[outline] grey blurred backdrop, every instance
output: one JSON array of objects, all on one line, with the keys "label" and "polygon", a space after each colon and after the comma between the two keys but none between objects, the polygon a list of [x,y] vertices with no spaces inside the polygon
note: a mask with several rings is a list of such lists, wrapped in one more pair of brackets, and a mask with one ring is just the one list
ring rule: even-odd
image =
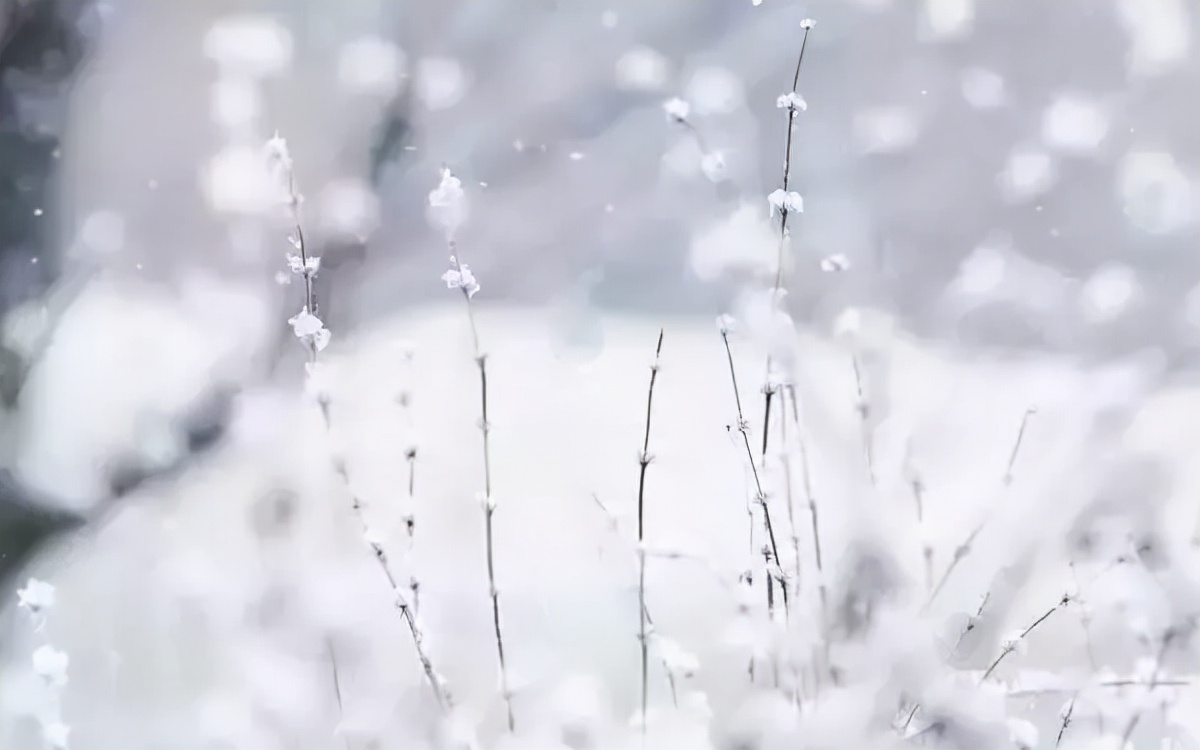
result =
[{"label": "grey blurred backdrop", "polygon": [[[569,337],[588,337],[590,309],[720,313],[743,282],[770,274],[753,256],[767,225],[765,195],[779,184],[785,122],[775,98],[786,90],[807,16],[816,20],[799,87],[810,107],[799,120],[793,175],[807,209],[795,226],[790,303],[801,323],[825,325],[848,304],[893,310],[914,334],[981,346],[1047,348],[1102,359],[1154,346],[1173,368],[1189,367],[1195,358],[1200,276],[1200,62],[1195,41],[1200,9],[1189,0],[720,0],[209,0],[205,2],[8,0],[10,8],[54,6],[80,38],[47,42],[59,51],[5,69],[6,131],[60,130],[55,152],[26,170],[47,181],[44,200],[20,203],[6,222],[39,225],[37,238],[4,239],[28,249],[16,264],[7,248],[3,288],[27,291],[48,283],[94,211],[112,211],[124,218],[121,249],[97,261],[121,272],[171,283],[190,267],[263,282],[263,293],[295,299],[269,282],[287,248],[282,236],[259,236],[253,252],[230,240],[231,222],[210,212],[197,174],[223,141],[209,116],[217,67],[204,48],[211,22],[230,13],[270,13],[292,32],[291,69],[266,81],[261,119],[292,144],[311,237],[326,255],[321,305],[331,327],[345,332],[378,316],[439,298],[445,251],[424,220],[424,199],[446,163],[469,187],[473,211],[459,244],[492,301],[545,305]],[[393,42],[403,51],[400,81],[391,96],[364,96],[338,86],[346,45],[365,36]],[[348,235],[324,215],[338,184],[374,178],[379,216]],[[666,121],[660,104],[673,95],[687,98],[706,149],[722,152],[724,173],[705,178],[692,134]],[[821,273],[819,261],[830,254],[845,255],[851,267],[840,274]]]}]

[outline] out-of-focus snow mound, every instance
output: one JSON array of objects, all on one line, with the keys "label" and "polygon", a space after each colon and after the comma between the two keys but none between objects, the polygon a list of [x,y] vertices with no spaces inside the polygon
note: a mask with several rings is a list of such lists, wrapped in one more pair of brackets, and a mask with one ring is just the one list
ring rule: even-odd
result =
[{"label": "out-of-focus snow mound", "polygon": [[[867,697],[927,688],[945,618],[975,612],[985,591],[1002,601],[969,658],[979,670],[1000,650],[1003,632],[1024,627],[1069,590],[1122,616],[1095,614],[1105,668],[1124,677],[1147,652],[1136,632],[1159,632],[1186,611],[1187,574],[1200,473],[1190,458],[1196,427],[1179,416],[1198,407],[1195,388],[1157,384],[1152,359],[1090,372],[1065,359],[972,356],[907,337],[882,316],[864,311],[851,331],[799,339],[797,390],[825,561],[824,580],[817,581],[804,482],[792,474],[793,511],[773,448],[764,472],[785,570],[794,569],[793,532],[802,556],[789,638],[767,624],[759,586],[747,600],[737,576],[761,567],[747,512],[752,483],[737,430],[728,366],[716,326],[710,319],[602,317],[604,347],[585,360],[563,355],[542,310],[484,307],[477,312],[489,366],[498,579],[520,734],[533,744],[587,736],[598,747],[636,746],[627,722],[639,699],[635,531],[637,470],[650,360],[660,326],[666,331],[653,417],[647,500],[648,594],[657,633],[649,699],[668,748],[692,731],[721,747],[757,727],[769,736],[818,731],[830,747],[880,739],[869,732],[840,736],[841,724],[895,709]],[[426,648],[456,699],[456,722],[493,739],[503,722],[484,560],[478,376],[461,304],[399,316],[325,350],[316,385],[329,392],[329,432],[310,391],[249,379],[227,444],[175,482],[146,486],[104,525],[47,553],[32,574],[58,585],[58,603],[41,634],[16,624],[0,678],[0,736],[19,737],[32,694],[27,646],[46,636],[71,656],[64,702],[74,747],[335,747],[335,726],[356,744],[375,737],[381,747],[418,747],[435,735],[435,708],[406,630],[350,504],[356,496],[403,584],[416,575]],[[218,326],[206,345],[196,326],[222,305],[184,306],[172,319],[155,296],[100,285],[78,326],[63,325],[54,353],[34,376],[38,409],[27,416],[45,438],[25,443],[24,463],[39,468],[49,489],[86,485],[97,462],[135,443],[133,397],[157,392],[165,410],[214,372],[232,376],[237,324]],[[878,550],[897,577],[872,636],[833,649],[846,686],[825,691],[825,710],[797,713],[750,688],[746,669],[750,652],[791,644],[789,653],[808,653],[821,638],[817,583],[837,602],[852,601],[863,550]],[[997,675],[1018,690],[1017,667],[1076,674],[1089,659],[1076,609],[1042,627]],[[1090,542],[1127,555],[1121,571],[1066,565],[1078,551],[1076,521],[1094,506],[1143,537]],[[736,332],[732,342],[753,442],[760,440],[762,352]],[[972,528],[985,527],[927,614],[922,546],[929,543],[939,575]],[[679,665],[675,645],[696,656],[700,668],[679,679],[676,710],[657,658]],[[1146,539],[1174,566],[1155,570],[1134,561]],[[1003,480],[1023,415],[1032,406],[1009,486]],[[1039,725],[1044,736],[1057,730],[1061,691]],[[917,525],[912,479],[921,480],[924,524]],[[712,731],[695,704],[702,692],[713,714]],[[856,360],[869,416],[860,421]],[[409,553],[404,520],[415,517],[415,543]],[[871,439],[872,486],[863,437]],[[779,447],[800,449],[793,432]],[[333,468],[342,461],[350,487]]]}]

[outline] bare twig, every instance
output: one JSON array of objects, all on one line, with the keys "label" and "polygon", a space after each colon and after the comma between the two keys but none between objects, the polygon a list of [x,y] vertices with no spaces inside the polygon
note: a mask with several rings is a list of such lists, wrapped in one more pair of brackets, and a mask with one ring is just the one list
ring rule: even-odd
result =
[{"label": "bare twig", "polygon": [[[338,710],[339,724],[344,720],[344,708],[341,687],[339,669],[335,650],[331,639],[327,638],[327,646],[329,653],[331,664],[331,676]],[[350,746],[349,740],[343,734],[343,745],[348,750]]]},{"label": "bare twig", "polygon": [[986,681],[1007,655],[1016,649],[1018,643],[1026,638],[1030,633],[1051,616],[1054,612],[1070,603],[1070,595],[1064,594],[1058,603],[1049,609],[1021,632],[1018,637],[1011,642],[1005,644],[1001,652],[983,674],[980,681]]},{"label": "bare twig", "polygon": [[[498,590],[496,586],[495,567],[494,519],[496,505],[492,492],[490,442],[490,428],[488,404],[489,393],[488,389],[487,356],[482,350],[475,317],[471,290],[465,285],[460,287],[465,302],[472,339],[475,361],[479,374],[480,388],[481,418],[479,424],[482,436],[482,448],[484,471],[484,500],[486,563],[493,624],[503,695],[506,706],[508,730],[514,732],[515,724],[504,643]],[[451,258],[457,271],[462,274],[463,268],[458,259],[455,240],[451,237],[448,241]]]},{"label": "bare twig", "polygon": [[870,404],[865,395],[861,370],[857,355],[852,357],[852,362],[858,401],[856,408],[861,422],[861,430],[865,459],[868,471],[868,475],[872,486],[876,486],[876,472],[874,460],[874,436],[870,421],[871,417],[870,410]]},{"label": "bare twig", "polygon": [[[678,709],[678,692],[674,673],[669,664],[664,659],[663,663],[665,676],[671,693],[673,705]],[[619,527],[616,517],[594,492],[591,498],[608,519],[610,529],[615,533],[619,531]],[[641,609],[649,630],[653,633],[655,628],[654,620],[648,604],[643,603]]]},{"label": "bare twig", "polygon": [[[1177,633],[1174,629],[1168,628],[1164,633],[1156,658],[1150,681],[1146,692],[1151,693],[1162,684],[1159,679],[1162,669],[1163,660]],[[1123,732],[1118,748],[1126,748],[1128,743],[1142,716],[1142,711],[1138,710],[1130,719]]]},{"label": "bare twig", "polygon": [[641,682],[641,730],[644,742],[646,730],[646,721],[648,702],[648,613],[646,605],[645,586],[646,562],[645,535],[645,484],[647,469],[651,461],[651,457],[648,451],[650,436],[652,409],[654,388],[660,367],[660,358],[664,332],[660,329],[650,376],[646,406],[645,430],[642,449],[638,457],[639,469],[637,504],[637,526],[639,569],[638,593],[639,599],[639,631]]},{"label": "bare twig", "polygon": [[729,331],[723,326],[720,332],[726,350],[737,411],[737,425],[754,478],[756,493],[756,501],[763,511],[764,525],[768,537],[769,547],[765,548],[771,557],[768,561],[768,576],[776,579],[781,586],[783,603],[786,615],[790,608],[790,598],[780,565],[780,558],[769,507],[749,438],[749,426],[744,416],[737,381],[736,370],[729,341]]},{"label": "bare twig", "polygon": [[[439,706],[444,711],[448,711],[453,705],[444,680],[434,667],[424,644],[424,636],[412,607],[391,570],[387,555],[380,542],[372,534],[358,497],[352,493],[351,504],[361,526],[363,538],[369,547],[395,597],[395,606],[399,611],[408,629],[421,665]],[[344,483],[349,489],[349,476],[344,461],[337,461],[335,466]]]},{"label": "bare twig", "polygon": [[[922,607],[922,613],[927,612],[942,590],[953,572],[959,563],[970,554],[974,540],[982,530],[991,516],[986,516],[976,525],[967,537],[955,550],[951,560],[938,582]],[[1019,452],[1030,417],[1036,413],[1036,408],[1028,407],[1025,412],[1010,454],[1003,480],[1003,485],[1006,489],[1012,482],[1012,470],[1018,457]]]}]

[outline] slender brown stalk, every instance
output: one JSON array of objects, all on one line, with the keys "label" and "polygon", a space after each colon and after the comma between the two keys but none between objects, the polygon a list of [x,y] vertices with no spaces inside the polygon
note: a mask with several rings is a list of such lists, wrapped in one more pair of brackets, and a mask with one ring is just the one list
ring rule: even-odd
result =
[{"label": "slender brown stalk", "polygon": [[638,594],[639,598],[639,631],[641,682],[641,714],[640,721],[643,743],[646,732],[646,722],[648,703],[648,614],[645,588],[646,566],[645,531],[645,485],[647,469],[652,459],[648,451],[650,436],[652,409],[654,388],[660,368],[660,360],[664,331],[660,329],[650,376],[646,406],[645,430],[642,449],[638,457],[639,469],[637,504],[637,529],[639,568]]},{"label": "slender brown stalk", "polygon": [[[787,106],[787,125],[782,182],[782,189],[785,193],[789,191],[795,126],[798,109],[794,103]],[[783,255],[788,235],[788,220],[791,213],[785,205],[781,209],[780,232],[780,240],[778,248],[775,279],[773,288],[776,293],[783,287],[784,271]],[[802,65],[809,35],[811,24],[805,24],[803,37],[792,81],[790,94],[796,94]]]}]

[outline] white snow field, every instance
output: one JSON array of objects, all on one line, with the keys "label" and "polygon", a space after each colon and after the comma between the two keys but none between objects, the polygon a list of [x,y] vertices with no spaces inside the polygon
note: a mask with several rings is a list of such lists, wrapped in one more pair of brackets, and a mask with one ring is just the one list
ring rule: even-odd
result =
[{"label": "white snow field", "polygon": [[[746,513],[753,491],[721,338],[712,319],[603,317],[604,347],[591,353],[556,349],[543,312],[475,303],[489,374],[497,579],[517,731],[506,737],[484,557],[479,387],[462,298],[386,320],[321,352],[320,386],[329,392],[331,431],[286,365],[271,379],[248,380],[247,353],[267,326],[266,313],[232,290],[215,306],[216,283],[195,298],[100,279],[77,302],[33,380],[18,468],[41,488],[85,498],[105,461],[121,449],[170,451],[169,429],[153,429],[216,376],[245,383],[230,439],[175,482],[148,485],[97,528],[48,551],[28,573],[57,587],[56,602],[35,629],[25,611],[12,613],[0,688],[0,733],[6,747],[38,747],[34,716],[51,687],[35,675],[28,654],[45,641],[70,655],[61,706],[74,748],[523,747],[638,747],[639,669],[635,492],[650,364],[660,326],[665,336],[654,402],[646,495],[647,606],[653,614],[647,747],[893,747],[941,720],[949,746],[1016,747],[1035,727],[1042,747],[1052,747],[1066,706],[1074,704],[1062,747],[1114,747],[1136,713],[1134,738],[1183,735],[1198,693],[1148,682],[1187,680],[1196,668],[1193,640],[1156,660],[1156,638],[1196,616],[1197,489],[1195,387],[1154,383],[1152,360],[1088,372],[1062,359],[981,357],[909,338],[876,313],[862,310],[851,333],[798,335],[791,356],[826,570],[818,575],[795,423],[775,425],[763,479],[792,596],[789,618],[767,619],[760,548],[766,540]],[[351,505],[354,495],[403,588],[416,575],[424,648],[454,698],[452,720],[442,721],[411,640]],[[731,335],[751,444],[760,449],[764,355],[746,333]],[[929,544],[936,578],[975,526],[987,522],[927,613],[922,546]],[[1066,595],[1075,596],[1018,644],[1005,642]],[[1080,516],[1094,517],[1090,547],[1067,544]],[[866,429],[856,409],[855,358],[870,407]],[[1003,481],[1019,427],[1032,406],[1008,485]],[[920,476],[924,523],[917,522],[911,479]],[[408,449],[416,448],[414,496],[408,497]],[[1014,650],[983,683],[980,673],[1009,646]],[[975,614],[987,593],[983,616],[964,637],[965,613]],[[825,641],[841,680],[834,687],[823,658]],[[923,705],[906,730],[899,727],[918,696]],[[745,569],[757,570],[751,592],[737,582]],[[415,518],[415,543],[409,552],[404,517]],[[827,587],[829,618],[819,617],[821,584]],[[856,635],[848,623],[864,616],[874,624]],[[349,488],[334,468],[333,456],[343,457]],[[1144,682],[1134,687],[1096,686],[1104,680]],[[870,481],[863,435],[872,440]]]}]

